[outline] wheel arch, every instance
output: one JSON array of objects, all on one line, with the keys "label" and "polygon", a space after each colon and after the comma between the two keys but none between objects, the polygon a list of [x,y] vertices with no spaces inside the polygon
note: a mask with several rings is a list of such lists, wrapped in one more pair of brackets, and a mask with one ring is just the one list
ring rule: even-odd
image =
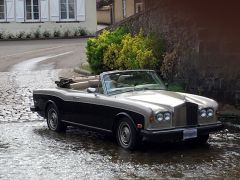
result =
[{"label": "wheel arch", "polygon": [[45,117],[47,117],[47,108],[51,105],[55,106],[56,109],[58,109],[58,107],[56,103],[52,100],[48,100],[45,105],[44,110]]},{"label": "wheel arch", "polygon": [[117,126],[120,120],[124,118],[128,118],[133,124],[136,130],[137,130],[137,126],[136,128],[135,123],[133,119],[129,114],[125,112],[120,112],[122,113],[119,113],[115,116],[112,128],[112,132],[115,134]]}]

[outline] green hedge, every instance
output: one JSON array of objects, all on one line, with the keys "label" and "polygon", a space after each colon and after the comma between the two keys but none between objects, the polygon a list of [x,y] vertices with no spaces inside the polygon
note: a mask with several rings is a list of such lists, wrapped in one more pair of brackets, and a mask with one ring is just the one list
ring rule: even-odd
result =
[{"label": "green hedge", "polygon": [[152,35],[145,36],[142,30],[136,35],[129,34],[125,28],[121,27],[112,32],[108,31],[104,31],[96,38],[89,39],[87,45],[87,53],[88,61],[93,72],[98,74],[104,71],[119,69],[152,69],[159,70],[162,62],[163,56],[164,51],[165,53],[164,42],[162,39]]},{"label": "green hedge", "polygon": [[121,27],[112,32],[104,30],[97,38],[92,38],[88,40],[86,50],[87,48],[87,55],[88,61],[93,72],[97,74],[109,69],[103,63],[104,54],[108,47],[112,44],[120,44],[122,40],[123,37],[127,32],[126,28]]}]

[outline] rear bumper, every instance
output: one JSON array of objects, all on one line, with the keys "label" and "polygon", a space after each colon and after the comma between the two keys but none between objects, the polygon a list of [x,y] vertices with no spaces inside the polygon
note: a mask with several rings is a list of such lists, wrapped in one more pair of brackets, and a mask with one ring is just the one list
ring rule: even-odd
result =
[{"label": "rear bumper", "polygon": [[[182,141],[184,138],[184,130],[189,129],[189,128],[175,128],[176,129],[159,130],[155,131],[157,130],[152,131],[150,130],[141,130],[141,135],[149,140],[158,141]],[[190,128],[191,130],[193,128],[197,130],[197,137],[199,136],[208,134],[212,132],[216,132],[222,130],[224,127],[222,123],[218,123],[216,124],[208,125],[193,127]]]}]

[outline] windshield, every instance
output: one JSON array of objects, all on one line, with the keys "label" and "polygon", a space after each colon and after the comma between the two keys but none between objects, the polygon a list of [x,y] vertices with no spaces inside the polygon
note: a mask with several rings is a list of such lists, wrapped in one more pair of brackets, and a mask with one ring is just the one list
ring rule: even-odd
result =
[{"label": "windshield", "polygon": [[162,90],[166,88],[160,79],[154,71],[127,71],[123,72],[119,72],[108,74],[103,75],[103,79],[107,93],[108,94],[117,94],[131,91],[150,90]]}]

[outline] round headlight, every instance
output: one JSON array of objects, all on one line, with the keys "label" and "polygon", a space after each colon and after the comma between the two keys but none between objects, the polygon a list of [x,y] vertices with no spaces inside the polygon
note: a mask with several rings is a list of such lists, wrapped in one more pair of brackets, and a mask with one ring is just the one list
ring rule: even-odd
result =
[{"label": "round headlight", "polygon": [[171,115],[168,111],[167,113],[164,113],[164,120],[169,121],[171,119]]},{"label": "round headlight", "polygon": [[214,113],[214,110],[210,108],[207,110],[207,116],[209,117],[213,117]]},{"label": "round headlight", "polygon": [[164,115],[162,113],[158,113],[156,116],[156,119],[160,122],[164,120]]},{"label": "round headlight", "polygon": [[203,118],[207,117],[207,113],[206,109],[202,109],[200,112],[200,116]]}]

